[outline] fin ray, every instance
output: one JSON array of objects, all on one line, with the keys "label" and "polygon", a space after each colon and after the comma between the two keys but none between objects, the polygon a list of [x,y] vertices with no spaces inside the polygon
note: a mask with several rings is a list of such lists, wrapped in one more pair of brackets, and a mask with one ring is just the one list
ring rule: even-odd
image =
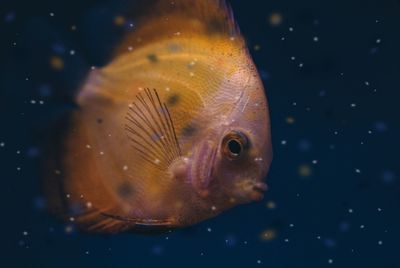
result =
[{"label": "fin ray", "polygon": [[167,107],[161,100],[156,90],[145,89],[143,95],[140,91],[136,97],[136,100],[131,104],[125,118],[127,121],[125,127],[128,137],[133,142],[133,148],[148,162],[158,167],[166,167],[172,163],[172,161],[181,155],[181,149],[176,135],[175,128]]}]

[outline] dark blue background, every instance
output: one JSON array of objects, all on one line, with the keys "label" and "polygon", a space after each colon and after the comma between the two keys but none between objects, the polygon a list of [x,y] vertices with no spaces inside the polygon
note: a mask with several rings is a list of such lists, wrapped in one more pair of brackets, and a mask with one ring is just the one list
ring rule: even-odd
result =
[{"label": "dark blue background", "polygon": [[[262,76],[270,103],[274,158],[268,179],[269,189],[263,202],[237,207],[213,219],[189,228],[164,235],[144,236],[127,233],[109,236],[83,234],[49,216],[40,189],[39,163],[42,153],[43,133],[47,133],[49,125],[71,108],[70,97],[90,66],[105,64],[111,42],[120,32],[112,22],[120,7],[112,1],[56,1],[2,0],[0,12],[0,137],[1,221],[1,267],[283,267],[400,267],[399,247],[400,229],[399,133],[400,61],[400,1],[391,0],[291,1],[286,0],[252,1],[231,1],[235,15]],[[52,56],[59,56],[65,64],[62,71],[54,71],[48,63]],[[282,24],[274,26],[269,23],[269,16],[276,12],[282,15]],[[269,240],[261,239],[260,234],[266,230],[276,235]]]}]

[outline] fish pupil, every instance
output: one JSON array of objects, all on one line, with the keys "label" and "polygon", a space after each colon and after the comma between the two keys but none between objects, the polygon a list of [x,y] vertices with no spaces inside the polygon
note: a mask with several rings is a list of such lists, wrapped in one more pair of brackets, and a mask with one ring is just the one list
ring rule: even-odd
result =
[{"label": "fish pupil", "polygon": [[242,150],[242,147],[240,143],[239,142],[239,141],[233,139],[228,142],[228,148],[230,152],[234,155],[236,155],[236,156],[240,154]]}]

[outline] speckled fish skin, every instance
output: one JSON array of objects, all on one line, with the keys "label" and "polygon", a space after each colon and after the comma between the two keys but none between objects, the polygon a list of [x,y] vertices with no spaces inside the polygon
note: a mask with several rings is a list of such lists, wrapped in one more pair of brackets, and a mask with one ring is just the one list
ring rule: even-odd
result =
[{"label": "speckled fish skin", "polygon": [[59,172],[62,206],[52,199],[53,210],[76,223],[82,228],[89,231],[111,233],[143,227],[149,229],[183,227],[215,216],[221,212],[236,205],[262,199],[266,186],[264,182],[272,157],[268,106],[261,80],[230,13],[229,9],[223,1],[177,1],[172,5],[167,1],[161,1],[153,8],[154,16],[141,20],[136,31],[128,35],[118,48],[112,61],[101,69],[92,70],[76,98],[78,108],[72,116],[71,123],[63,141],[63,153]]}]

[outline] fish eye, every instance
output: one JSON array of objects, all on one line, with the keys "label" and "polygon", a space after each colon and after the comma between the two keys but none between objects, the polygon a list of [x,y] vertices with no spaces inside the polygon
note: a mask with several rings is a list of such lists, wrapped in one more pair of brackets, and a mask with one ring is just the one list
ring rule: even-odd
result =
[{"label": "fish eye", "polygon": [[230,160],[234,160],[240,158],[240,157],[244,152],[246,148],[247,150],[247,137],[242,133],[237,131],[233,131],[229,133],[223,138],[222,144],[223,154]]}]

